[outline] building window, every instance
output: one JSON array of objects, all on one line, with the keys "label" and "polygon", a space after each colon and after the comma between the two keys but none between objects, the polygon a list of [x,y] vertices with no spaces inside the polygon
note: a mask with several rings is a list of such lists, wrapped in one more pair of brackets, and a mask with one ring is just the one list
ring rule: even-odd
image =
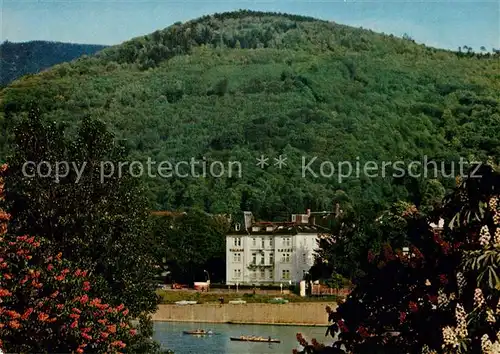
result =
[{"label": "building window", "polygon": [[254,270],[252,271],[251,272],[251,279],[255,280],[256,278],[256,271]]},{"label": "building window", "polygon": [[241,253],[234,253],[233,256],[233,262],[237,263],[241,262]]},{"label": "building window", "polygon": [[282,258],[282,263],[289,263],[290,261],[290,254],[288,253],[283,253]]},{"label": "building window", "polygon": [[234,239],[234,246],[238,247],[241,246],[241,238],[239,237],[235,238]]},{"label": "building window", "polygon": [[252,253],[252,264],[257,264],[257,255],[256,253]]},{"label": "building window", "polygon": [[305,253],[303,253],[303,263],[307,263],[307,254]]},{"label": "building window", "polygon": [[234,278],[240,278],[241,276],[241,269],[234,269]]},{"label": "building window", "polygon": [[290,247],[291,241],[291,240],[288,236],[287,238],[283,238],[282,241],[283,247]]},{"label": "building window", "polygon": [[273,245],[273,238],[269,238],[269,245],[272,249]]},{"label": "building window", "polygon": [[260,264],[263,265],[265,264],[265,256],[263,253],[260,258]]},{"label": "building window", "polygon": [[255,247],[257,244],[256,238],[252,238],[252,245]]},{"label": "building window", "polygon": [[265,248],[265,240],[263,237],[261,240],[261,248]]},{"label": "building window", "polygon": [[290,270],[282,270],[282,279],[287,280],[291,279],[290,278]]},{"label": "building window", "polygon": [[274,255],[275,254],[271,253],[269,255],[269,265],[273,265],[274,263]]},{"label": "building window", "polygon": [[266,279],[265,270],[264,269],[260,271],[260,275],[261,279]]}]

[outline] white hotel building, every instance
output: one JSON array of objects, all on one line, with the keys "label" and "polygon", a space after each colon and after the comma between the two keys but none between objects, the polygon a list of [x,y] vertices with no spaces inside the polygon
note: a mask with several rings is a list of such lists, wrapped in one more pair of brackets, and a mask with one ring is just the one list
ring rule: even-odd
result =
[{"label": "white hotel building", "polygon": [[239,284],[262,284],[295,283],[301,281],[314,263],[314,252],[317,247],[318,232],[319,227],[310,223],[310,212],[306,214],[292,215],[292,222],[273,223],[269,222],[253,222],[251,213],[245,211],[245,225],[235,224],[233,229],[226,237],[226,284],[230,285]]}]

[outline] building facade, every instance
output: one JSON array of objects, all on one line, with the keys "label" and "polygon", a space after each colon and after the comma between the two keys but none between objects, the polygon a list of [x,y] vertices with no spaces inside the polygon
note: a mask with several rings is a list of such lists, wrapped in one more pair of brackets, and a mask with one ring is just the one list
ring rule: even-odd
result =
[{"label": "building facade", "polygon": [[246,212],[245,217],[245,225],[235,224],[232,231],[226,237],[226,284],[230,285],[241,284],[286,284],[299,282],[309,270],[314,262],[314,252],[317,247],[318,227],[308,223],[307,214],[293,215],[292,222],[273,223],[269,222],[253,222],[251,216]]}]

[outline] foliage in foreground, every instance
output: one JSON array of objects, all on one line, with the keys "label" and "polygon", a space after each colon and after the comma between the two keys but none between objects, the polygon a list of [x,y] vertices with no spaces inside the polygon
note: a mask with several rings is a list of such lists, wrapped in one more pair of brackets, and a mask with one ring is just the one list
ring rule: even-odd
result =
[{"label": "foliage in foreground", "polygon": [[[10,233],[15,236],[34,235],[39,239],[48,257],[61,253],[63,259],[71,263],[70,272],[78,268],[87,270],[92,283],[87,293],[90,298],[98,298],[113,307],[125,306],[134,320],[139,318],[138,335],[128,339],[127,352],[152,353],[159,351],[158,344],[151,340],[153,329],[150,315],[156,308],[158,302],[153,281],[156,261],[151,250],[150,233],[148,227],[148,209],[141,195],[142,191],[137,183],[129,178],[111,178],[101,183],[98,166],[101,161],[119,161],[120,149],[115,143],[112,134],[108,133],[105,126],[97,120],[85,119],[77,130],[66,129],[64,125],[44,122],[38,109],[32,109],[28,117],[20,121],[13,130],[16,149],[13,156],[8,157],[10,168],[4,171],[5,195],[4,209],[11,215],[9,227]],[[56,162],[67,161],[86,166],[79,179],[74,168],[58,180],[43,177],[39,172],[27,177],[34,169],[23,169],[25,162],[30,161],[36,164],[45,160],[55,166]],[[39,267],[49,266],[42,262],[46,259],[39,255]],[[21,263],[18,269],[24,269]]]},{"label": "foliage in foreground", "polygon": [[366,274],[344,303],[337,308],[339,319],[334,326],[339,332],[340,344],[344,345],[348,352],[361,353],[381,352],[386,353],[498,353],[498,346],[500,326],[500,279],[497,273],[500,256],[500,173],[490,166],[482,166],[479,171],[480,178],[470,177],[462,181],[453,193],[445,201],[444,206],[432,219],[445,219],[445,229],[440,233],[429,226],[429,218],[421,214],[415,206],[410,206],[396,217],[404,222],[393,225],[407,241],[410,250],[408,254],[388,243],[379,254],[369,252],[369,264],[366,268]]},{"label": "foliage in foreground", "polygon": [[[82,353],[88,350],[99,353],[120,352],[137,332],[130,325],[131,316],[123,304],[114,307],[88,295],[93,283],[86,270],[81,270],[63,258],[61,253],[50,255],[45,240],[38,237],[22,236],[14,236],[8,233],[8,222],[11,216],[0,209],[0,284],[0,348],[7,352],[35,352],[40,353],[63,352],[73,352]],[[3,195],[2,177],[0,174],[0,201]],[[6,166],[2,165],[0,170],[5,170]]]}]

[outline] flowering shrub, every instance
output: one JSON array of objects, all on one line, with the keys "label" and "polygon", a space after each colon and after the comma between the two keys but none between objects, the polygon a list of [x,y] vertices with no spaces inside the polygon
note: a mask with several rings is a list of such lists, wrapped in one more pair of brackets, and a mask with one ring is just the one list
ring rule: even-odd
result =
[{"label": "flowering shrub", "polygon": [[[481,348],[482,353],[489,354],[500,353],[500,281],[497,271],[500,261],[500,196],[492,196],[487,205],[483,205],[487,217],[482,219],[478,241],[479,249],[468,250],[464,252],[464,260],[462,272],[457,273],[458,290],[461,302],[471,297],[473,292],[472,300],[468,304],[469,312],[467,313],[461,303],[457,303],[456,325],[443,327],[443,350],[448,353],[468,353],[470,347]],[[465,280],[469,279],[470,284]]]},{"label": "flowering shrub", "polygon": [[[76,269],[59,254],[52,256],[47,254],[44,240],[36,237],[8,235],[7,226],[10,216],[0,209],[0,348],[5,352],[71,352],[82,353],[88,351],[96,353],[117,353],[122,351],[135,334],[135,330],[129,325],[131,318],[127,309],[122,305],[114,307],[104,303],[98,298],[91,298],[88,294],[92,286],[91,279],[86,270]],[[0,178],[0,200],[3,199],[3,182]],[[0,173],[7,168],[3,164]]]},{"label": "flowering shrub", "polygon": [[349,352],[359,353],[500,353],[500,278],[497,272],[500,261],[500,211],[499,207],[500,173],[484,165],[477,174],[484,177],[460,180],[457,189],[445,200],[444,207],[433,216],[432,220],[443,218],[445,222],[444,230],[433,230],[429,224],[430,218],[411,206],[401,212],[394,220],[405,219],[396,225],[406,240],[409,250],[405,252],[388,244],[379,253],[369,252],[368,257],[370,266],[366,270],[366,275],[337,311],[341,319],[338,323],[340,341]]}]

